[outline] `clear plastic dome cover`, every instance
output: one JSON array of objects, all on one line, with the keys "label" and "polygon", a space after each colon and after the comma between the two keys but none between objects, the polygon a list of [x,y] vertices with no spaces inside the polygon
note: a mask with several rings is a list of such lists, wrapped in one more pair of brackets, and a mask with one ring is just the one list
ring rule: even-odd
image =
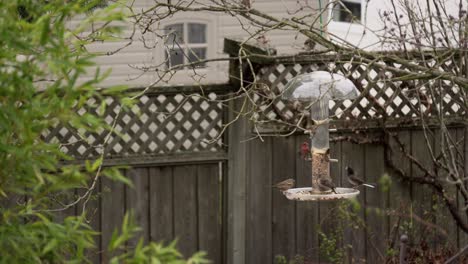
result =
[{"label": "clear plastic dome cover", "polygon": [[355,99],[358,95],[358,91],[353,83],[343,75],[324,71],[316,71],[314,72],[299,75],[290,80],[286,85],[283,93],[282,98],[291,101],[299,100],[300,101],[313,101],[323,97],[327,97],[331,100]]}]

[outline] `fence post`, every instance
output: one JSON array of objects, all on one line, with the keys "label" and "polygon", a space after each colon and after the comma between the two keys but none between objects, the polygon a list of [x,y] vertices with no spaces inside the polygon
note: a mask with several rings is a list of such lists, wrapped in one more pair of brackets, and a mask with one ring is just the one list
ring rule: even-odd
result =
[{"label": "fence post", "polygon": [[[226,240],[225,243],[225,260],[227,264],[246,263],[246,251],[245,247],[246,235],[246,185],[248,170],[247,143],[240,143],[241,140],[248,138],[249,126],[247,119],[243,118],[242,114],[244,102],[244,97],[229,101],[229,107],[224,109],[227,113],[228,123],[233,122],[228,126],[228,131],[227,143],[228,147],[227,176],[227,201],[225,204],[227,205],[225,233]],[[240,87],[240,80],[232,77],[238,75],[239,67],[238,61],[234,61],[230,63],[229,69],[231,78],[229,83],[235,88]]]},{"label": "fence post", "polygon": [[407,263],[406,258],[408,238],[409,237],[405,234],[403,234],[400,238],[400,250],[399,263],[401,264],[405,264]]}]

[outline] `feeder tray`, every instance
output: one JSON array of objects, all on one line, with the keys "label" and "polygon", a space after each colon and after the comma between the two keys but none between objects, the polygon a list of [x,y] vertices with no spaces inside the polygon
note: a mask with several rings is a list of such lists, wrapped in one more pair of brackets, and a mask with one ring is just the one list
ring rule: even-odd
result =
[{"label": "feeder tray", "polygon": [[326,193],[313,193],[311,187],[306,187],[302,188],[293,188],[283,192],[287,199],[291,200],[304,201],[324,201],[331,200],[350,199],[356,197],[360,192],[358,190],[351,188],[341,188],[339,187],[335,189],[337,193],[336,194],[332,192]]}]

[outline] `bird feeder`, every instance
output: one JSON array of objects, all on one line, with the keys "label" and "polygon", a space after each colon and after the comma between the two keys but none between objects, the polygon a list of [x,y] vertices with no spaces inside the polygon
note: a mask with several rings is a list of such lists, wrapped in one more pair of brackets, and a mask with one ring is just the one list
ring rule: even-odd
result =
[{"label": "bird feeder", "polygon": [[304,112],[304,116],[309,118],[307,127],[305,132],[310,135],[310,142],[309,142],[312,166],[311,177],[311,187],[290,189],[284,192],[287,198],[293,200],[324,200],[347,199],[357,196],[360,191],[350,188],[335,188],[335,194],[331,188],[327,188],[320,184],[325,178],[331,180],[329,167],[330,161],[338,161],[329,157],[329,104],[330,100],[337,100],[354,99],[358,96],[358,92],[354,84],[348,79],[342,75],[323,71],[315,71],[315,72],[299,75],[295,77],[286,84],[282,97],[294,106],[301,106]]}]

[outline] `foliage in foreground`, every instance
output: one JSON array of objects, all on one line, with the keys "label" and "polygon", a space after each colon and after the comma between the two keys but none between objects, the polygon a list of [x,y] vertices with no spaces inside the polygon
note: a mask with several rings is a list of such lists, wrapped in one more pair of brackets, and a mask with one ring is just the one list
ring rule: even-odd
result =
[{"label": "foliage in foreground", "polygon": [[[87,213],[85,209],[80,216],[57,220],[56,214],[76,204],[86,204],[93,191],[75,199],[72,205],[57,198],[73,189],[90,190],[92,181],[101,175],[128,183],[128,179],[124,178],[115,168],[102,169],[102,157],[82,168],[75,165],[60,165],[60,161],[73,159],[60,151],[60,143],[45,142],[43,135],[50,129],[60,124],[66,124],[75,130],[76,140],[84,140],[83,133],[112,129],[100,117],[89,114],[78,115],[77,109],[83,107],[90,98],[100,98],[101,94],[97,91],[100,83],[106,76],[97,70],[92,78],[83,81],[79,79],[93,64],[91,55],[86,52],[85,45],[93,41],[108,40],[120,29],[109,22],[124,21],[124,15],[118,4],[96,9],[96,1],[83,0],[69,1],[55,1],[18,0],[18,1],[0,1],[0,82],[2,86],[0,92],[0,263],[88,263],[86,250],[95,247],[93,237],[98,234],[86,222]],[[114,254],[111,263],[206,263],[201,252],[185,261],[173,244],[166,246],[154,243],[145,245],[140,241],[134,250],[119,254],[126,241],[133,237],[137,229],[126,215],[120,232],[115,232],[107,249]],[[117,96],[123,87],[105,89],[105,93]],[[69,21],[76,16],[81,17],[79,24],[71,28]],[[103,113],[106,105],[96,105],[97,113]]]}]

